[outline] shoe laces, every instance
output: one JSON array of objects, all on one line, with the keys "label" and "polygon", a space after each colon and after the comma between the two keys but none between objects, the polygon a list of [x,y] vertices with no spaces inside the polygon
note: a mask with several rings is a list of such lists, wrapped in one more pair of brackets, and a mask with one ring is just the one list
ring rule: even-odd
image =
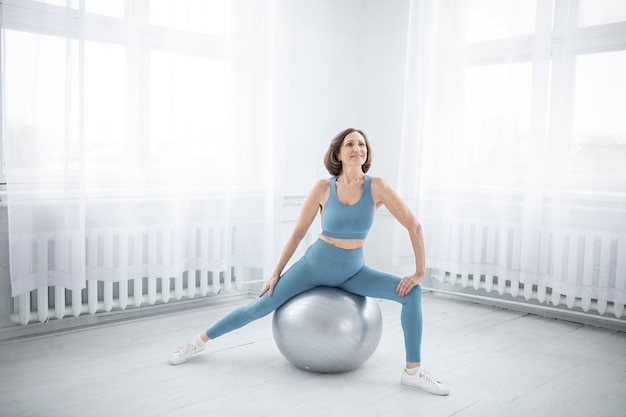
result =
[{"label": "shoe laces", "polygon": [[420,372],[420,377],[430,383],[436,385],[441,383],[433,377],[430,373],[429,371],[425,370]]},{"label": "shoe laces", "polygon": [[197,344],[193,341],[187,341],[176,350],[176,354],[177,353],[181,355],[185,355],[185,356],[197,350]]}]

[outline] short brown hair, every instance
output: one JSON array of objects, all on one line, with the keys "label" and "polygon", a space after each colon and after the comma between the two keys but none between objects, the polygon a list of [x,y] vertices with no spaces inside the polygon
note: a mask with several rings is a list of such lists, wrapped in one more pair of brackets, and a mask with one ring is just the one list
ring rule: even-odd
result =
[{"label": "short brown hair", "polygon": [[346,136],[351,133],[356,132],[362,135],[365,141],[367,152],[367,157],[365,162],[361,167],[363,172],[367,173],[371,165],[372,159],[372,151],[367,136],[360,130],[352,128],[348,128],[340,132],[333,138],[325,155],[324,160],[324,164],[330,174],[334,176],[340,175],[342,171],[342,163],[338,160],[337,155],[342,144]]}]

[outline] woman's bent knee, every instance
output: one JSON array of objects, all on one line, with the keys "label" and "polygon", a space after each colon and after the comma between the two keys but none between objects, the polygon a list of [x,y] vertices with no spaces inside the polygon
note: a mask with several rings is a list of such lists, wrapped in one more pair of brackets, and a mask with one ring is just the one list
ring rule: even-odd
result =
[{"label": "woman's bent knee", "polygon": [[422,290],[422,289],[421,285],[416,285],[418,286],[413,287],[409,293],[405,295],[404,299],[405,298],[407,302],[421,302]]}]

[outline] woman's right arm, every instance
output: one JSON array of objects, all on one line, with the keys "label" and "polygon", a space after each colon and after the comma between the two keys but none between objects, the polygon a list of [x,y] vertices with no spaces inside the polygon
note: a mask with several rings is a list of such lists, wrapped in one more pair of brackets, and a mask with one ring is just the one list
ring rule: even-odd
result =
[{"label": "woman's right arm", "polygon": [[305,236],[309,228],[319,211],[321,206],[326,199],[324,198],[329,192],[329,180],[319,180],[313,187],[308,194],[304,202],[292,233],[285,245],[282,251],[275,269],[259,296],[263,296],[267,291],[272,297],[274,288],[287,264],[295,252],[301,241]]}]

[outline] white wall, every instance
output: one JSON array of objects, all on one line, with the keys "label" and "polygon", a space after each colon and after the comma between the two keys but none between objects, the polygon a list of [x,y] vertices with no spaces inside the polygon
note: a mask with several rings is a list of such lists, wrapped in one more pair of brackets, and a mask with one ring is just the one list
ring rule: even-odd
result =
[{"label": "white wall", "polygon": [[371,175],[384,176],[392,185],[396,183],[396,165],[401,131],[405,48],[408,16],[408,0],[388,2],[379,0],[339,0],[303,1],[277,0],[276,5],[276,55],[277,85],[276,94],[277,134],[286,139],[282,180],[278,187],[286,194],[305,194],[315,180],[328,175],[322,163],[323,156],[332,137],[343,128],[352,127],[363,129],[371,139],[375,157]]},{"label": "white wall", "polygon": [[405,59],[409,0],[398,1],[367,0],[361,2],[359,41],[359,83],[358,90],[359,110],[357,125],[366,132],[371,140],[375,158],[371,171],[372,175],[384,177],[391,185],[396,186],[403,112]]},{"label": "white wall", "polygon": [[[276,66],[279,83],[276,96],[277,130],[286,140],[286,148],[280,159],[284,160],[283,172],[277,188],[287,195],[301,195],[306,193],[316,179],[328,176],[322,162],[323,156],[332,137],[343,128],[352,127],[364,130],[370,139],[374,157],[370,175],[383,177],[394,187],[397,183],[397,162],[399,158],[404,92],[405,55],[409,0],[392,1],[372,0],[339,0],[301,1],[279,0],[276,4]],[[407,272],[407,268],[396,268],[391,264],[394,218],[383,212],[378,214],[366,246],[367,262],[373,267],[400,274]],[[287,239],[294,212],[289,210],[291,220],[285,223],[282,239]]]}]

